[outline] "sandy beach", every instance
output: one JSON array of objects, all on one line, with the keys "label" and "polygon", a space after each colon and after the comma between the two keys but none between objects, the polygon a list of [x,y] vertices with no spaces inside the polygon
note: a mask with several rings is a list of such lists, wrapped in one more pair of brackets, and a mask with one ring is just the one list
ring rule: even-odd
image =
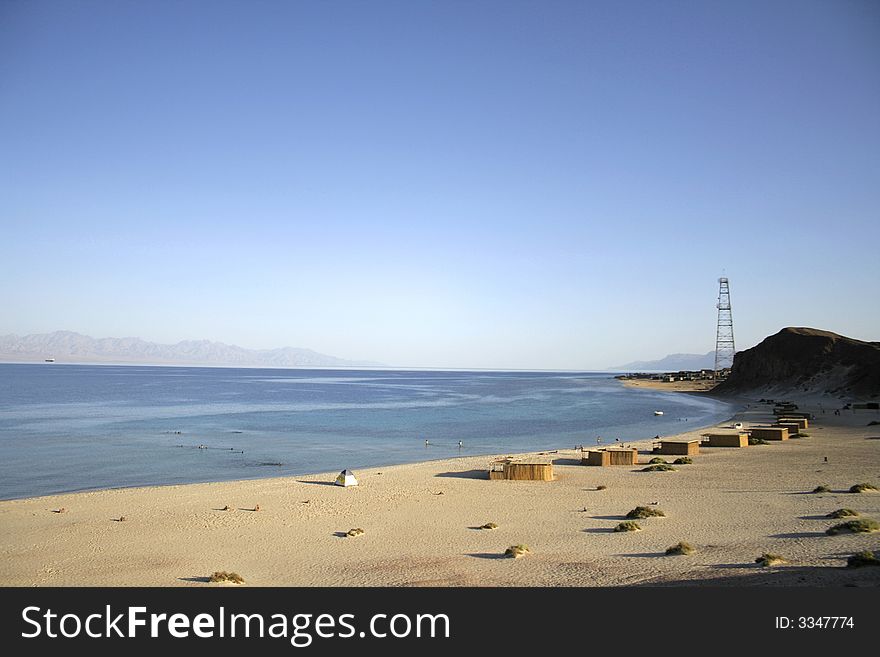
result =
[{"label": "sandy beach", "polygon": [[621,383],[626,387],[648,389],[669,392],[707,392],[716,386],[716,382],[711,380],[685,381],[666,382],[658,380],[646,379],[621,379]]},{"label": "sandy beach", "polygon": [[[847,493],[851,485],[866,481],[880,487],[880,427],[867,424],[880,418],[876,411],[821,412],[817,403],[800,405],[817,414],[808,437],[744,448],[708,448],[671,472],[640,472],[641,466],[585,467],[574,450],[541,454],[555,459],[555,482],[488,481],[485,474],[492,457],[480,456],[356,471],[361,485],[349,489],[331,485],[336,474],[205,484],[100,491],[0,502],[0,584],[8,586],[213,586],[206,578],[217,569],[241,573],[247,586],[589,586],[692,584],[879,585],[880,568],[845,569],[846,557],[857,551],[880,549],[880,533],[827,536],[824,531],[840,521],[824,517],[840,507],[855,509],[862,517],[880,520],[880,493]],[[666,516],[639,520],[642,531],[621,533],[612,531],[630,509],[642,505],[661,509]],[[772,420],[771,406],[753,403],[734,418],[748,425]],[[779,553],[789,564],[764,569],[753,562],[764,552]],[[681,540],[692,544],[697,551],[687,556],[666,556],[665,549]],[[527,543],[532,553],[520,559],[502,558],[505,548]],[[641,464],[652,458],[649,441],[639,443]],[[810,494],[820,483],[829,486],[831,493]],[[344,536],[351,528],[363,528],[363,536]],[[495,530],[478,529],[488,521],[499,525]],[[700,430],[681,433],[683,437],[699,437]]]}]

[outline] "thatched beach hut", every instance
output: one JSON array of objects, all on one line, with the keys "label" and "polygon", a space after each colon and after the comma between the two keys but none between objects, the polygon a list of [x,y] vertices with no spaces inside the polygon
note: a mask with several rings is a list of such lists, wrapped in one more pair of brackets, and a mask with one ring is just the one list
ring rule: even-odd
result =
[{"label": "thatched beach hut", "polygon": [[534,461],[522,461],[510,459],[501,459],[492,463],[489,470],[489,480],[495,480],[502,479],[524,481],[554,481],[553,467],[552,462]]},{"label": "thatched beach hut", "polygon": [[788,440],[789,436],[789,432],[787,428],[776,426],[770,426],[766,427],[752,427],[749,431],[751,437],[767,440],[776,440],[781,441]]},{"label": "thatched beach hut", "polygon": [[595,466],[630,465],[635,465],[638,457],[638,451],[634,448],[605,448],[601,449],[588,450],[581,460],[582,465]]},{"label": "thatched beach hut", "polygon": [[656,453],[667,455],[677,455],[690,456],[699,454],[700,439],[670,439],[668,440],[660,440],[659,445],[652,450]]},{"label": "thatched beach hut", "polygon": [[781,425],[785,423],[792,423],[797,425],[798,429],[809,429],[809,420],[804,417],[794,417],[787,416],[783,417],[779,417],[776,422]]},{"label": "thatched beach hut", "polygon": [[789,437],[795,436],[799,433],[800,429],[799,424],[792,422],[784,422],[780,421],[771,426],[773,427],[784,428],[788,431]]},{"label": "thatched beach hut", "polygon": [[707,447],[747,447],[749,435],[747,432],[742,431],[738,432],[717,432],[702,434],[702,444]]}]

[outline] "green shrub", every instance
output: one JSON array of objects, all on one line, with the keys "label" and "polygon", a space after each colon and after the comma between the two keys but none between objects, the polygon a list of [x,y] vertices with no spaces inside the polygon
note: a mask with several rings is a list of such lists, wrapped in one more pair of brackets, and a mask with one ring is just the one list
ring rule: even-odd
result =
[{"label": "green shrub", "polygon": [[832,518],[836,519],[850,517],[855,517],[859,516],[859,513],[851,509],[845,508],[840,508],[826,515],[827,518]]},{"label": "green shrub", "polygon": [[665,464],[666,460],[660,457],[655,457],[651,459],[650,459],[648,463],[651,464]]},{"label": "green shrub", "polygon": [[830,488],[824,485],[820,485],[811,491],[813,493],[824,493],[831,492]]},{"label": "green shrub", "polygon": [[847,566],[852,568],[870,566],[880,566],[880,560],[877,559],[873,552],[869,551],[864,551],[851,555],[847,561]]},{"label": "green shrub", "polygon": [[598,485],[596,488],[597,491],[607,490],[605,489],[609,488],[605,485]]},{"label": "green shrub", "polygon": [[234,572],[216,571],[209,578],[209,582],[216,583],[225,583],[227,582],[237,584],[243,584],[244,580],[240,575]]},{"label": "green shrub", "polygon": [[641,471],[644,472],[673,471],[675,470],[675,468],[665,463],[657,463],[659,464],[654,464],[642,469]]},{"label": "green shrub", "polygon": [[852,486],[849,490],[850,493],[862,493],[872,491],[877,491],[877,487],[873,485],[866,483],[861,483]]},{"label": "green shrub", "polygon": [[673,461],[673,464],[676,465],[692,464],[693,462],[691,458],[689,457],[679,457]]},{"label": "green shrub", "polygon": [[366,532],[361,528],[351,528],[346,534],[346,536],[350,537],[354,537],[359,536],[364,534]]},{"label": "green shrub", "polygon": [[505,556],[513,558],[518,558],[526,555],[530,553],[530,549],[527,545],[521,544],[508,547],[505,551]]},{"label": "green shrub", "polygon": [[679,543],[666,549],[665,553],[668,555],[685,555],[693,553],[695,549],[692,545],[686,542],[679,542]]},{"label": "green shrub", "polygon": [[659,509],[643,506],[638,506],[627,513],[625,517],[629,519],[642,519],[650,517],[665,517],[665,513]]},{"label": "green shrub", "polygon": [[481,529],[492,530],[497,529],[498,525],[492,521],[481,526]]},{"label": "green shrub", "polygon": [[638,531],[642,529],[636,522],[632,521],[626,521],[620,523],[614,528],[614,532],[621,532]]},{"label": "green shrub", "polygon": [[748,441],[748,445],[766,445],[769,443],[765,439],[761,438],[753,437],[749,436]]},{"label": "green shrub", "polygon": [[771,553],[764,553],[754,561],[764,567],[768,567],[787,563],[786,559],[780,555]]},{"label": "green shrub", "polygon": [[880,530],[880,524],[871,519],[860,519],[856,520],[851,520],[834,526],[825,531],[827,535],[835,535],[843,533],[870,533]]}]

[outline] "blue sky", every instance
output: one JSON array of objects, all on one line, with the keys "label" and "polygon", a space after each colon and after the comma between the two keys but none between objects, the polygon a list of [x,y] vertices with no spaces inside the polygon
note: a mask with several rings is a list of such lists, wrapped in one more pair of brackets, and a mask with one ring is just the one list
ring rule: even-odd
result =
[{"label": "blue sky", "polygon": [[717,277],[730,277],[737,348],[748,348],[784,326],[811,326],[878,341],[880,262],[880,3],[868,1],[472,2],[26,2],[2,0],[0,15],[0,333],[29,333],[68,329],[96,336],[137,336],[161,342],[206,338],[249,347],[302,346],[338,356],[403,366],[595,369],[676,352],[706,352],[714,347]]}]

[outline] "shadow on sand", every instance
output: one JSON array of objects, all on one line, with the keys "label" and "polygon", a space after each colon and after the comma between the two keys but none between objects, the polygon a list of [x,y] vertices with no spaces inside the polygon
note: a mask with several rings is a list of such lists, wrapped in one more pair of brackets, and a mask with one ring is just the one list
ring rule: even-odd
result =
[{"label": "shadow on sand", "polygon": [[446,472],[436,474],[435,477],[448,478],[480,479],[488,480],[488,470],[466,470],[468,471]]},{"label": "shadow on sand", "polygon": [[826,536],[825,532],[793,532],[791,533],[784,533],[769,535],[770,538],[797,539],[802,538],[817,538]]},{"label": "shadow on sand", "polygon": [[466,556],[483,559],[510,559],[506,555],[497,553],[467,553]]}]

